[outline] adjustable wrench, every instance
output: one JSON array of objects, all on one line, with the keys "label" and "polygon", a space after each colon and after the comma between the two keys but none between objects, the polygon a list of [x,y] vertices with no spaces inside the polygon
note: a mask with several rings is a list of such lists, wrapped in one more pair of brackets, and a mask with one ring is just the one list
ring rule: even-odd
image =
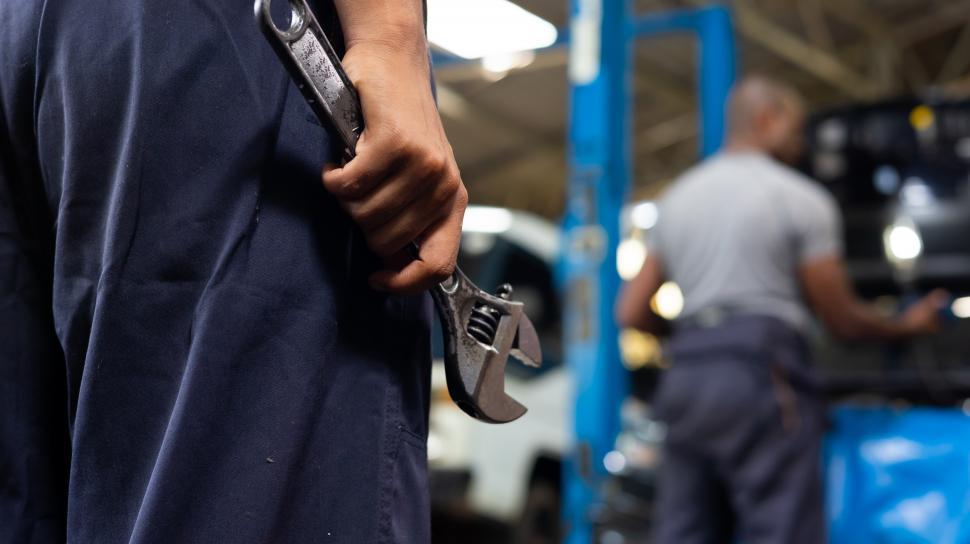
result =
[{"label": "adjustable wrench", "polygon": [[[490,423],[507,423],[520,417],[527,411],[525,407],[504,392],[504,373],[509,354],[530,366],[541,366],[541,349],[534,326],[524,312],[523,304],[510,299],[512,292],[511,285],[502,285],[495,295],[480,290],[457,267],[450,278],[432,288],[431,293],[443,331],[446,375],[449,392],[456,404],[471,417]],[[287,0],[291,9],[291,21],[288,29],[280,30],[273,21],[270,10],[272,0],[255,0],[255,16],[259,26],[320,121],[340,137],[345,147],[345,160],[353,160],[357,142],[365,127],[358,95],[344,70],[336,53],[305,0]],[[414,258],[418,258],[418,246],[412,242],[408,249]]]}]

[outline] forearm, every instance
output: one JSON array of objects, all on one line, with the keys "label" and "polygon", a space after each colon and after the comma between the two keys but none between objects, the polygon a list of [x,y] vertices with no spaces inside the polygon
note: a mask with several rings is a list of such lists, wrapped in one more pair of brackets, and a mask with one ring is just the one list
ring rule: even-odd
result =
[{"label": "forearm", "polygon": [[649,303],[663,282],[664,277],[662,264],[656,256],[650,256],[646,260],[637,276],[623,286],[615,304],[614,312],[616,322],[620,327],[637,329],[646,332],[657,334],[664,332],[668,325],[664,319],[653,312]]},{"label": "forearm", "polygon": [[831,318],[831,328],[839,337],[849,340],[896,340],[912,334],[900,319],[882,315],[872,306],[856,298],[836,315]]},{"label": "forearm", "polygon": [[424,27],[423,0],[335,0],[335,6],[340,19],[347,49],[364,44],[382,46],[396,53],[406,54],[422,61],[423,66],[427,65],[427,44]]},{"label": "forearm", "polygon": [[895,317],[883,315],[873,306],[858,297],[852,285],[842,259],[837,254],[801,265],[799,272],[799,276],[806,297],[813,309],[834,335],[847,340],[893,340],[908,337],[922,332],[925,319],[908,313]]},{"label": "forearm", "polygon": [[623,328],[632,328],[654,334],[660,334],[666,327],[665,320],[654,313],[650,307],[649,301],[652,294],[641,292],[634,285],[626,284],[622,289],[617,299],[614,311],[617,325]]}]

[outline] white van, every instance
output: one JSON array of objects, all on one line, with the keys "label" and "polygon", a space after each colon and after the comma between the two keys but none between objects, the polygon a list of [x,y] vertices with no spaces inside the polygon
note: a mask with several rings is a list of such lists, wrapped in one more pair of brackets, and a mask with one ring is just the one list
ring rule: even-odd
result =
[{"label": "white van", "polygon": [[[432,486],[432,499],[437,509],[453,509],[487,516],[515,526],[517,533],[554,530],[559,519],[560,459],[570,440],[571,388],[570,379],[562,364],[560,297],[556,287],[555,269],[560,249],[560,231],[556,225],[535,215],[503,208],[473,206],[466,211],[459,266],[476,284],[490,291],[504,282],[513,285],[513,299],[522,302],[540,337],[544,359],[541,369],[529,368],[511,359],[506,374],[506,391],[529,409],[524,416],[511,424],[493,425],[473,420],[458,409],[448,397],[443,363],[438,352],[433,369],[432,384],[433,390],[428,447]],[[441,343],[436,337],[433,344],[439,351]]]}]

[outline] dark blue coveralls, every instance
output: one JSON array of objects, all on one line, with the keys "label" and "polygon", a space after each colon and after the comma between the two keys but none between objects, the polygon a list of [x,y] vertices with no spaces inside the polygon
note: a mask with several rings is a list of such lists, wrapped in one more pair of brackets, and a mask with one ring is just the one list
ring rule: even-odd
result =
[{"label": "dark blue coveralls", "polygon": [[663,377],[653,405],[658,417],[669,425],[660,473],[657,518],[662,519],[656,539],[659,544],[822,544],[825,540],[820,467],[820,447],[825,425],[825,414],[803,336],[778,318],[757,316],[734,316],[714,325],[686,324],[677,330],[666,351],[673,362]]},{"label": "dark blue coveralls", "polygon": [[336,203],[320,186],[320,170],[332,155],[328,134],[317,122],[253,22],[251,1],[179,0],[0,1],[0,543],[150,543],[427,542],[429,529],[425,442],[429,396],[429,306],[426,297],[403,298],[377,293],[366,287],[367,275],[376,265]]}]

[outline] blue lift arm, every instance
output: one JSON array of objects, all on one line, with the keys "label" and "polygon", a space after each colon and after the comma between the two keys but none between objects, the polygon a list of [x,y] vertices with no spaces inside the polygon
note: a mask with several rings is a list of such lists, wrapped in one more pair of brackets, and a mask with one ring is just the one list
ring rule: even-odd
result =
[{"label": "blue lift arm", "polygon": [[632,45],[637,38],[675,31],[695,32],[700,41],[699,68],[701,124],[701,154],[706,156],[720,147],[724,129],[724,104],[734,77],[734,40],[729,10],[721,6],[670,12],[635,19],[630,0],[571,0],[570,57],[571,110],[569,133],[570,181],[564,229],[563,285],[566,292],[565,337],[566,361],[575,379],[574,446],[564,463],[564,513],[568,544],[593,543],[593,517],[607,473],[602,460],[612,448],[620,428],[620,406],[628,391],[627,376],[620,362],[618,331],[611,311],[621,283],[616,268],[616,250],[620,240],[619,214],[628,194],[631,178]]}]

